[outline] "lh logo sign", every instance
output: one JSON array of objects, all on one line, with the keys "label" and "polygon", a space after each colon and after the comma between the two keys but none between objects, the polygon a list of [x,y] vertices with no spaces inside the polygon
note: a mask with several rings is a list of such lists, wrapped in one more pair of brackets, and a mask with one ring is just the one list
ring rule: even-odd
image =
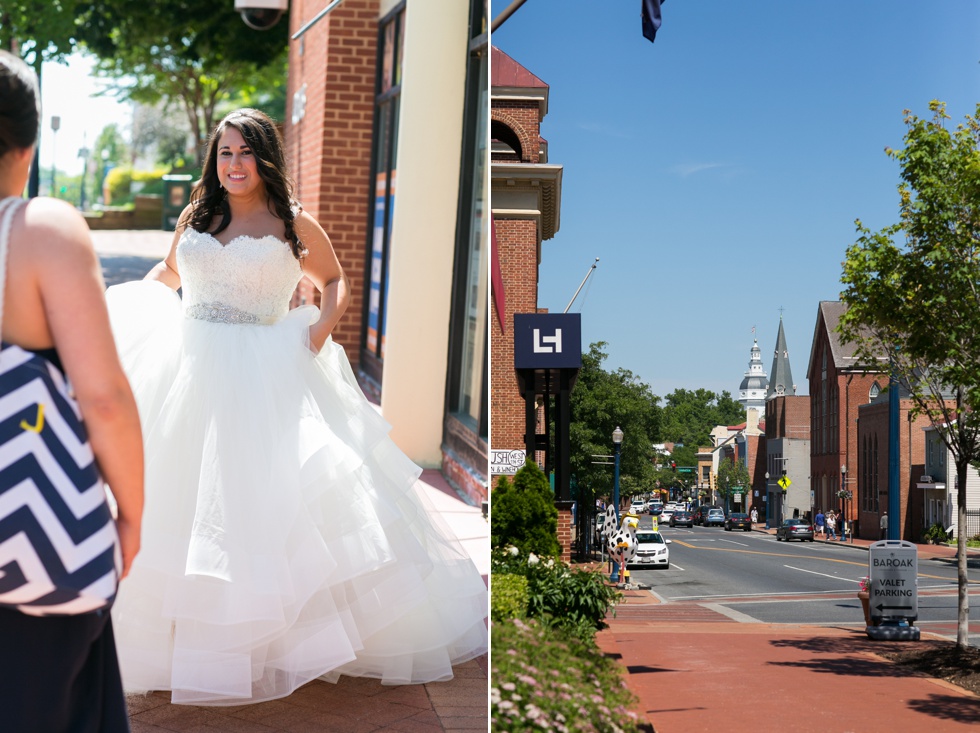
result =
[{"label": "lh logo sign", "polygon": [[581,367],[581,314],[536,314],[514,314],[514,365],[516,369],[577,369]]},{"label": "lh logo sign", "polygon": [[535,328],[533,331],[534,341],[533,348],[535,353],[556,353],[560,354],[562,351],[562,330],[559,328],[555,330],[554,335],[541,337],[541,329]]}]

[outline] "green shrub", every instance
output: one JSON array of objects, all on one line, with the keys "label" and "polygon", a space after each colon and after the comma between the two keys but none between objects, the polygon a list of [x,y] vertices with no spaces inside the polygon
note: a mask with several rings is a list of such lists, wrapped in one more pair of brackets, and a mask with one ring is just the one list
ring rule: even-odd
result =
[{"label": "green shrub", "polygon": [[532,462],[528,462],[514,476],[511,482],[503,475],[491,493],[491,546],[500,548],[510,545],[517,547],[524,554],[533,553],[539,556],[559,556],[561,551],[557,538],[557,512],[548,480],[538,467]]},{"label": "green shrub", "polygon": [[526,578],[519,575],[503,573],[491,574],[491,621],[504,621],[515,618],[521,618],[525,616],[528,602],[528,583]]},{"label": "green shrub", "polygon": [[940,523],[935,523],[923,532],[923,537],[934,542],[945,542],[949,539],[945,531],[945,529]]},{"label": "green shrub", "polygon": [[604,628],[606,615],[616,602],[620,595],[614,587],[606,583],[601,572],[572,569],[563,563],[550,558],[543,560],[532,554],[524,556],[515,548],[494,551],[492,558],[491,577],[502,575],[524,576],[527,584],[526,616],[536,618],[547,625],[563,627],[584,639],[591,639],[597,629]]},{"label": "green shrub", "polygon": [[510,731],[552,730],[567,733],[574,731],[605,733],[622,733],[637,731],[637,715],[629,710],[636,700],[625,684],[619,667],[592,643],[570,635],[565,631],[531,621],[516,620],[491,624],[491,642],[493,650],[491,677],[491,731]]}]

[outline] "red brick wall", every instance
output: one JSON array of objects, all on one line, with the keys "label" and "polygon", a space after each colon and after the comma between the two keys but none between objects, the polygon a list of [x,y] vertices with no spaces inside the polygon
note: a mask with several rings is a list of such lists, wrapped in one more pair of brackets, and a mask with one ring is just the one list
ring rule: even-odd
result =
[{"label": "red brick wall", "polygon": [[566,563],[571,563],[571,549],[573,537],[572,526],[571,502],[556,502],[558,509],[557,538],[561,548],[561,558]]},{"label": "red brick wall", "polygon": [[507,100],[506,106],[495,106],[491,111],[491,120],[497,121],[505,125],[515,133],[521,143],[521,162],[536,164],[540,162],[540,118],[539,107],[536,102]]},{"label": "red brick wall", "polygon": [[[899,454],[899,475],[901,539],[918,542],[923,528],[922,492],[914,487],[924,472],[925,441],[924,428],[930,425],[929,419],[921,416],[914,420],[909,421],[910,400],[901,400],[899,411]],[[855,429],[855,442],[859,446],[865,437],[878,439],[878,479],[879,507],[882,514],[888,507],[889,466],[888,445],[889,441],[888,400],[883,400],[873,405],[866,405],[860,412],[859,429]],[[880,534],[880,513],[861,511],[859,515],[858,537],[877,540]],[[863,476],[863,455],[859,461],[856,446],[854,466],[855,476]],[[859,509],[858,492],[855,490],[855,507]],[[894,522],[896,518],[889,516],[889,521]]]},{"label": "red brick wall", "polygon": [[[352,297],[347,312],[333,333],[336,341],[344,346],[353,365],[357,368],[365,292],[365,269],[369,217],[373,193],[370,171],[379,4],[378,0],[346,0],[304,35],[300,41],[290,41],[287,110],[285,130],[287,158],[296,182],[297,196],[305,208],[325,229],[351,284]],[[321,0],[293,0],[291,6],[291,34],[323,8]],[[296,125],[292,125],[293,94],[306,83],[305,117]],[[307,302],[311,302],[312,290],[306,285]]]},{"label": "red brick wall", "polygon": [[765,420],[767,439],[773,440],[784,438],[795,440],[809,440],[811,427],[810,420],[810,396],[792,396],[786,395],[777,397],[767,401]]},{"label": "red brick wall", "polygon": [[497,219],[495,223],[498,255],[505,292],[505,311],[503,321],[506,331],[502,333],[495,301],[491,303],[491,390],[490,403],[491,425],[490,446],[495,449],[522,449],[525,445],[525,417],[523,397],[520,393],[514,368],[513,315],[517,313],[535,313],[537,306],[537,225],[534,221]]}]

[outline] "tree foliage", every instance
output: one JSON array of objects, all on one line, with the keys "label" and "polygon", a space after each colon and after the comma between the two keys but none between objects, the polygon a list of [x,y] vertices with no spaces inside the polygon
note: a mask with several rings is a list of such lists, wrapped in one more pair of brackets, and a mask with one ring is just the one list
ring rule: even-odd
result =
[{"label": "tree foliage", "polygon": [[512,544],[525,555],[533,553],[539,556],[559,556],[561,551],[557,538],[557,510],[548,480],[536,465],[529,461],[514,476],[512,482],[502,475],[491,494],[491,546],[498,549]]},{"label": "tree foliage", "polygon": [[696,453],[699,447],[710,445],[710,431],[718,425],[729,425],[738,424],[745,421],[745,411],[743,406],[734,399],[728,391],[724,391],[719,395],[707,389],[702,388],[695,390],[678,389],[666,396],[663,411],[662,435],[665,441],[682,444]]},{"label": "tree foliage", "polygon": [[4,0],[0,7],[0,47],[17,55],[33,66],[40,76],[41,63],[45,61],[60,61],[75,49],[77,36],[76,31],[76,0]]},{"label": "tree foliage", "polygon": [[717,492],[728,501],[735,493],[747,493],[751,488],[751,480],[746,466],[742,462],[728,459],[722,459],[719,465],[717,477]]},{"label": "tree foliage", "polygon": [[980,219],[980,109],[951,131],[944,103],[935,101],[929,104],[933,119],[921,119],[906,110],[904,149],[885,151],[900,164],[899,222],[874,233],[857,221],[858,241],[848,249],[842,275],[842,301],[849,307],[839,325],[844,341],[856,344],[858,359],[867,364],[888,362],[896,378],[908,389],[917,413],[927,415],[954,456],[957,473],[959,610],[958,646],[967,646],[968,605],[966,563],[966,480],[968,465],[980,462]]},{"label": "tree foliage", "polygon": [[614,454],[612,435],[617,426],[624,432],[620,453],[620,494],[623,499],[653,489],[655,469],[653,444],[659,437],[660,410],[657,396],[631,372],[621,368],[609,373],[601,367],[607,357],[605,341],[590,344],[590,350],[583,355],[577,381],[571,395],[571,422],[570,427],[571,467],[584,502],[596,496],[613,494],[614,466],[601,463],[613,460],[593,457]]},{"label": "tree foliage", "polygon": [[80,0],[77,4],[78,13],[77,36],[99,59],[98,72],[114,81],[120,97],[147,104],[168,100],[179,103],[184,109],[200,156],[209,133],[217,121],[217,106],[231,95],[244,94],[257,100],[258,88],[276,84],[269,78],[283,74],[288,45],[288,21],[284,19],[269,31],[254,31],[241,21],[231,2],[216,4],[210,0],[106,0],[91,2]]}]

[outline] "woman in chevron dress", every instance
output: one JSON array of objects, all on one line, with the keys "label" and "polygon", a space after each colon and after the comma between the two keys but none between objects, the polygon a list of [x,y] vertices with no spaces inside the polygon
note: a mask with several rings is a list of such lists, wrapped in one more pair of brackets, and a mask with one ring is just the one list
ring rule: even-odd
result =
[{"label": "woman in chevron dress", "polygon": [[[341,674],[377,677],[392,685],[450,679],[453,665],[486,652],[486,588],[476,568],[448,532],[436,526],[414,488],[420,470],[389,440],[388,427],[361,393],[343,351],[329,336],[349,302],[347,282],[328,238],[317,222],[293,203],[279,132],[262,112],[244,109],[225,117],[212,135],[201,179],[179,221],[171,253],[143,281],[110,288],[107,295],[120,352],[136,394],[145,434],[146,502],[142,550],[114,608],[125,686],[135,690],[171,690],[174,703],[218,705],[250,703],[281,697],[314,678],[334,680]],[[321,305],[288,310],[295,287],[305,274],[321,292]]]},{"label": "woman in chevron dress", "polygon": [[[117,526],[125,575],[139,549],[143,470],[141,438],[137,408],[115,350],[104,301],[101,270],[84,220],[70,205],[50,199],[35,198],[26,202],[21,198],[29,175],[40,120],[37,79],[25,63],[5,51],[0,51],[0,290],[3,350],[5,366],[29,352],[47,360],[47,368],[60,371],[69,378],[102,476],[110,482],[118,505]],[[0,729],[6,733],[115,733],[129,730],[109,612],[35,616],[40,606],[0,607]],[[18,534],[9,534],[6,522],[0,521],[0,592],[22,591],[40,573]],[[0,476],[0,516],[14,518],[8,511],[20,496],[18,485],[23,483],[5,449]],[[35,519],[46,527],[56,516],[30,504]],[[19,384],[16,392],[0,394],[0,403],[16,399],[29,384]],[[40,409],[33,428],[46,432]]]}]

